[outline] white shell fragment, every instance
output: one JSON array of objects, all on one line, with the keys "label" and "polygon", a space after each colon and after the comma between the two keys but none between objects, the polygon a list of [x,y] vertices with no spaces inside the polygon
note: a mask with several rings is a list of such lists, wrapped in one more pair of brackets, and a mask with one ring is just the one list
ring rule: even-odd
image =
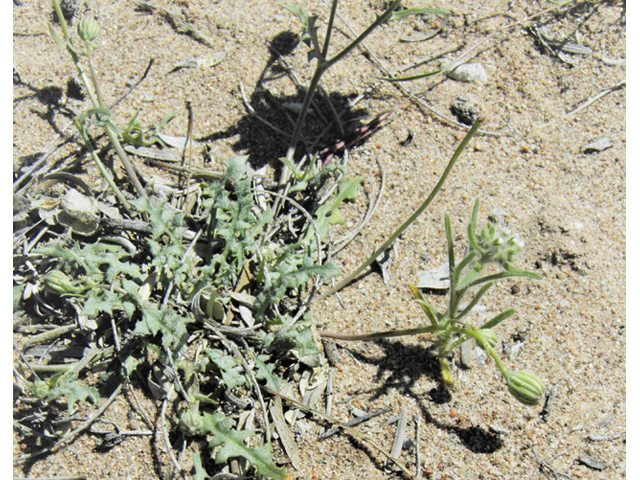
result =
[{"label": "white shell fragment", "polygon": [[612,147],[615,144],[612,140],[606,137],[603,137],[599,139],[586,145],[582,148],[583,153],[595,153],[600,152]]},{"label": "white shell fragment", "polygon": [[182,68],[207,68],[212,67],[222,62],[227,56],[227,52],[223,51],[220,51],[206,57],[201,58],[193,57],[188,57],[178,62],[174,63],[173,68],[174,70]]},{"label": "white shell fragment", "polygon": [[419,280],[417,284],[417,288],[423,288],[435,290],[445,290],[450,287],[449,272],[449,267],[448,262],[432,270],[418,272]]},{"label": "white shell fragment", "polygon": [[57,214],[57,221],[61,224],[72,229],[75,233],[83,235],[92,235],[97,229],[99,224],[98,209],[97,201],[93,198],[84,195],[74,189],[70,189],[61,202],[62,211]]}]

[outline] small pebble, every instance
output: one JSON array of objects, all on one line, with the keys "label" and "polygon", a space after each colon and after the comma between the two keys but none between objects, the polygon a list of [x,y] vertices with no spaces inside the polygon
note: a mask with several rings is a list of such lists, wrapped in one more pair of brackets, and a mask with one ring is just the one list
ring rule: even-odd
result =
[{"label": "small pebble", "polygon": [[477,140],[474,145],[474,150],[477,151],[482,152],[487,150],[488,148],[488,144],[485,142],[481,140]]},{"label": "small pebble", "polygon": [[460,361],[462,368],[467,369],[471,369],[473,366],[474,355],[473,352],[473,346],[470,341],[466,341],[460,345]]},{"label": "small pebble", "polygon": [[595,470],[603,470],[606,468],[606,464],[602,461],[594,458],[587,455],[581,455],[579,458],[580,463],[581,463]]},{"label": "small pebble", "polygon": [[470,82],[485,83],[489,80],[486,71],[482,65],[478,63],[472,63],[468,64],[462,64],[446,72],[446,75],[451,79],[463,82],[472,83]]},{"label": "small pebble", "polygon": [[592,153],[597,153],[605,150],[610,148],[615,144],[612,140],[606,137],[602,137],[602,138],[590,143],[583,147],[582,151],[587,154]]}]

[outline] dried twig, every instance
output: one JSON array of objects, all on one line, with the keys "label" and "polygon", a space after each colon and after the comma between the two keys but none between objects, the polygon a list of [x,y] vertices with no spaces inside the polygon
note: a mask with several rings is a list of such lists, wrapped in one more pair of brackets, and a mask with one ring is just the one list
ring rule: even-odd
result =
[{"label": "dried twig", "polygon": [[273,419],[276,430],[278,433],[285,451],[291,460],[291,464],[299,471],[301,464],[301,460],[298,448],[292,437],[289,429],[284,418],[282,406],[282,401],[280,397],[276,397],[273,402],[269,410]]},{"label": "dried twig", "polygon": [[162,7],[146,2],[139,2],[137,5],[140,9],[148,11],[152,13],[157,10],[161,12],[168,17],[171,22],[176,26],[184,28],[195,38],[210,48],[216,48],[215,44],[207,37],[186,21]]},{"label": "dried twig", "polygon": [[179,464],[173,453],[173,450],[169,440],[166,428],[165,421],[165,416],[167,401],[166,397],[162,404],[160,418],[161,428],[166,448],[172,463],[177,471],[186,479],[186,477],[182,468]]},{"label": "dried twig", "polygon": [[[356,418],[346,423],[347,426],[352,427],[360,424],[370,420],[378,416],[383,414],[388,413],[393,409],[387,407],[386,409],[378,410],[374,412],[371,412]],[[334,428],[325,432],[319,436],[319,440],[323,440],[340,432],[340,428]]]},{"label": "dried twig", "polygon": [[591,98],[586,101],[581,105],[575,109],[567,113],[566,117],[572,116],[578,113],[584,109],[598,101],[598,100],[611,93],[626,86],[626,80],[624,80],[602,91],[597,95]]},{"label": "dried twig", "polygon": [[337,242],[337,246],[333,250],[334,255],[346,247],[362,230],[370,220],[380,203],[386,184],[386,176],[384,167],[380,158],[378,156],[377,162],[381,172],[381,177],[380,188],[376,197],[375,200],[370,202],[369,208],[362,222],[347,236]]},{"label": "dried twig", "polygon": [[419,478],[421,477],[421,453],[420,442],[421,426],[421,422],[422,416],[418,413],[416,420],[416,477]]},{"label": "dried twig", "polygon": [[398,422],[396,432],[390,453],[393,458],[398,459],[401,453],[404,442],[404,439],[406,435],[407,419],[407,412],[406,408],[402,408]]},{"label": "dried twig", "polygon": [[72,441],[78,435],[91,426],[107,409],[115,399],[122,389],[124,383],[120,383],[111,395],[95,413],[78,427],[50,446],[39,450],[30,454],[19,457],[14,459],[14,463],[21,463],[32,459],[47,453],[56,451]]},{"label": "dried twig", "polygon": [[368,438],[363,436],[359,432],[348,425],[333,418],[318,410],[311,408],[303,403],[283,395],[266,387],[261,388],[266,392],[279,397],[300,409],[311,413],[325,420],[337,425],[343,429],[358,440],[372,447],[378,451],[391,461],[406,474],[409,478],[416,479],[416,478],[403,464],[393,457],[380,446],[376,443]]}]

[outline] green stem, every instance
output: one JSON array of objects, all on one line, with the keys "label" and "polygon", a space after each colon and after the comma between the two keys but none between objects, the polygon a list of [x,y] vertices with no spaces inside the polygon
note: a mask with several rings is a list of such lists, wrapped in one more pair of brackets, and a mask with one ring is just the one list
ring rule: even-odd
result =
[{"label": "green stem", "polygon": [[330,14],[328,22],[325,40],[321,54],[323,59],[327,57],[333,26],[335,19],[338,4],[338,0],[333,0]]},{"label": "green stem", "polygon": [[[141,184],[139,179],[132,166],[120,142],[116,133],[110,125],[105,125],[105,129],[110,141],[122,163],[128,177],[132,183],[138,195],[145,197],[147,196]],[[100,108],[104,108],[104,104],[96,72],[92,60],[92,48],[90,42],[85,40],[85,47],[93,83]]]},{"label": "green stem", "polygon": [[430,204],[436,196],[444,184],[448,176],[467,145],[481,126],[483,119],[479,118],[473,125],[456,150],[436,185],[426,200],[418,208],[366,261],[347,277],[327,292],[319,296],[320,300],[334,294],[356,278],[377,259],[379,255],[387,249],[417,218]]},{"label": "green stem", "polygon": [[[108,172],[106,168],[95,151],[92,144],[87,136],[85,139],[85,144],[88,148],[91,156],[101,173],[103,177],[109,185],[120,202],[128,213],[132,212],[131,211],[131,207],[124,195],[119,189]],[[78,126],[79,130],[82,127]]]},{"label": "green stem", "polygon": [[505,378],[509,371],[499,357],[495,351],[486,341],[483,336],[476,331],[468,327],[463,328],[459,327],[451,326],[449,330],[465,335],[472,337],[478,342],[487,353],[487,354],[491,356]]},{"label": "green stem", "polygon": [[489,275],[483,277],[469,282],[461,288],[467,289],[487,282],[491,282],[502,279],[506,278],[515,277],[525,277],[532,278],[540,281],[542,277],[534,273],[525,271],[508,271]]},{"label": "green stem", "polygon": [[483,286],[475,295],[472,300],[460,313],[452,312],[451,314],[455,319],[459,320],[469,313],[478,303],[485,293],[495,284],[490,283]]},{"label": "green stem", "polygon": [[69,30],[58,0],[52,0],[55,11],[63,32],[63,34],[67,43],[67,50],[71,56],[79,76],[88,94],[92,104],[95,108],[99,106],[98,100],[79,60],[78,56],[73,49]]},{"label": "green stem", "polygon": [[344,49],[331,59],[327,61],[327,68],[329,68],[338,62],[348,54],[367,38],[372,32],[382,24],[388,21],[392,14],[401,4],[402,0],[395,0],[381,16],[377,17],[375,22],[371,24],[368,28],[346,47]]},{"label": "green stem", "polygon": [[434,333],[444,330],[440,325],[435,326],[430,326],[404,330],[397,330],[364,334],[359,334],[353,335],[336,333],[324,331],[318,331],[319,336],[325,338],[329,338],[347,341],[371,341],[385,338],[389,338],[403,336],[416,335],[428,333]]},{"label": "green stem", "polygon": [[96,72],[93,65],[92,58],[92,47],[89,41],[85,40],[84,42],[86,51],[86,55],[88,60],[90,70],[93,84],[97,98],[98,104],[100,108],[104,108],[104,104]]}]

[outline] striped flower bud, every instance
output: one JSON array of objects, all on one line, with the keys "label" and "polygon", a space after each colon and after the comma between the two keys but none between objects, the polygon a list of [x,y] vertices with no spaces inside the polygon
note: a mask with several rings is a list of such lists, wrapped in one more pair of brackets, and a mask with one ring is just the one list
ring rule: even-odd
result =
[{"label": "striped flower bud", "polygon": [[190,409],[185,411],[181,414],[179,424],[182,431],[185,435],[189,436],[193,436],[198,434],[201,432],[204,425],[203,416],[197,411],[193,411]]},{"label": "striped flower bud", "polygon": [[73,284],[66,274],[59,270],[53,270],[44,276],[44,286],[47,291],[58,294],[77,294],[82,292],[82,288]]},{"label": "striped flower bud", "polygon": [[511,395],[517,399],[521,403],[528,406],[533,406],[539,403],[544,394],[545,386],[541,379],[534,373],[527,371],[519,371],[517,372],[509,372],[506,377],[508,389]]},{"label": "striped flower bud", "polygon": [[77,32],[80,38],[85,41],[90,42],[94,40],[99,35],[100,29],[99,23],[95,19],[88,17],[84,17],[78,24],[77,28]]},{"label": "striped flower bud", "polygon": [[40,400],[43,400],[48,396],[49,392],[49,387],[48,383],[40,380],[37,380],[33,385],[33,392],[36,397]]}]

